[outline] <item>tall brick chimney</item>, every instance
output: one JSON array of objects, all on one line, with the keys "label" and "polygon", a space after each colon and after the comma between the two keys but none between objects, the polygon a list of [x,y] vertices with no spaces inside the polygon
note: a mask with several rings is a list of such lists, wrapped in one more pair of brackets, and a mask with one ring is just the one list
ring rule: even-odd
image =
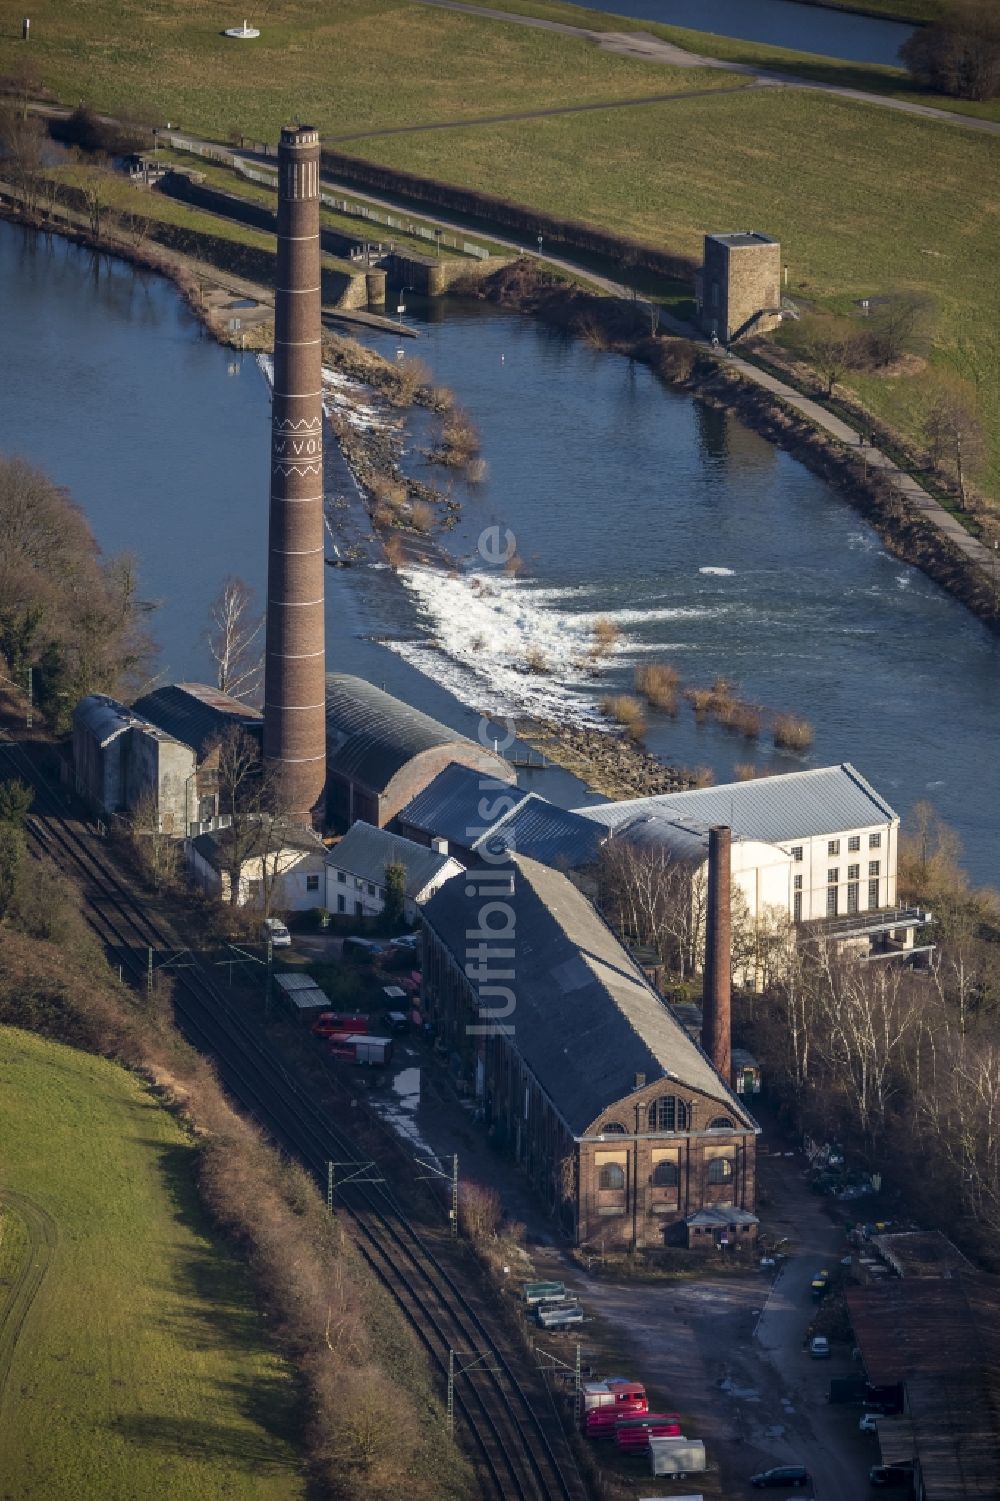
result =
[{"label": "tall brick chimney", "polygon": [[279,179],[271,458],[264,728],[264,764],[275,775],[280,805],[290,816],[309,825],[316,816],[326,787],[323,467],[319,207],[319,135],[313,127],[283,127],[278,151]]},{"label": "tall brick chimney", "polygon": [[731,904],[731,829],[725,826],[715,826],[709,830],[708,892],[703,998],[702,1046],[727,1084],[731,1082],[731,957],[732,935]]}]

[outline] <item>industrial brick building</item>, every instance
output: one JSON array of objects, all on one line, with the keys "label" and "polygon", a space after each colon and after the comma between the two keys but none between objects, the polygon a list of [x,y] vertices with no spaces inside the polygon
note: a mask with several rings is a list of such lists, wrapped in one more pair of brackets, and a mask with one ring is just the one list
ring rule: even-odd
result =
[{"label": "industrial brick building", "polygon": [[699,321],[704,331],[727,344],[747,335],[764,333],[781,322],[781,251],[779,243],[758,231],[705,235],[703,266],[696,285]]},{"label": "industrial brick building", "polygon": [[408,803],[448,765],[455,763],[480,772],[486,786],[515,783],[516,773],[505,759],[360,678],[344,674],[328,674],[326,680],[327,783],[327,823],[332,828],[345,829],[359,819],[380,828],[388,826]]},{"label": "industrial brick building", "polygon": [[758,1126],[694,1040],[690,1039],[581,892],[562,874],[520,855],[502,869],[474,872],[444,885],[424,907],[424,1007],[457,1080],[468,1090],[492,1136],[514,1156],[545,1203],[576,1242],[648,1246],[674,1241],[698,1247],[751,1242],[755,1235],[755,1149]]}]

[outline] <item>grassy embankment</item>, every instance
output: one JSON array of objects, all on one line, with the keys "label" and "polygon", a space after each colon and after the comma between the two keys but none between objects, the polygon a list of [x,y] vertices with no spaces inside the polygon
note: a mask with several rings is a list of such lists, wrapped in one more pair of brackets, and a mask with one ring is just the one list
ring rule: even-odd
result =
[{"label": "grassy embankment", "polygon": [[803,306],[857,313],[857,299],[903,290],[927,293],[935,305],[933,344],[927,364],[918,360],[906,375],[851,375],[845,379],[877,417],[919,444],[920,426],[943,380],[960,379],[975,390],[992,451],[976,479],[988,495],[1000,496],[1000,348],[994,332],[1000,315],[1000,287],[987,273],[996,244],[997,151],[991,138],[829,97],[784,89],[702,98],[634,109],[451,131],[416,135],[356,143],[355,153],[419,174],[444,178],[545,207],[556,214],[612,226],[631,236],[697,257],[706,227],[753,226],[780,238],[789,269],[788,293]]},{"label": "grassy embankment", "polygon": [[764,43],[645,20],[634,19],[557,0],[467,0],[474,5],[557,22],[598,32],[642,32],[673,44],[696,55],[766,71],[786,74],[830,87],[855,89],[879,94],[941,110],[992,120],[1000,120],[1000,100],[981,101],[961,100],[916,87],[903,67],[839,59]]},{"label": "grassy embankment", "polygon": [[0,1328],[22,1274],[42,1273],[18,1339],[0,1340],[0,1493],[26,1501],[74,1501],[82,1495],[121,1498],[168,1494],[180,1501],[291,1501],[307,1494],[301,1466],[290,1440],[296,1397],[294,1374],[270,1346],[246,1274],[207,1227],[191,1178],[196,1149],[178,1123],[133,1077],[109,1062],[9,1027],[0,1028]]},{"label": "grassy embankment", "polygon": [[[271,140],[284,117],[310,117],[330,139],[339,132],[467,119],[484,114],[711,88],[712,94],[637,107],[350,141],[344,147],[353,154],[479,189],[696,256],[706,228],[753,225],[779,237],[789,266],[788,293],[806,306],[853,312],[856,299],[903,289],[929,293],[937,305],[933,351],[907,375],[851,377],[848,383],[880,418],[914,443],[943,378],[972,389],[993,446],[975,481],[989,495],[1000,496],[1000,348],[993,333],[1000,310],[996,279],[985,274],[993,259],[998,178],[995,143],[984,135],[825,95],[791,89],[746,91],[741,76],[703,69],[672,69],[611,55],[574,38],[415,5],[392,9],[386,0],[346,0],[333,14],[287,0],[270,9],[260,43],[227,43],[193,0],[164,0],[152,16],[137,4],[97,0],[85,8],[49,0],[33,21],[32,60],[49,86],[65,99],[87,98],[98,108],[125,114],[140,99],[147,114],[225,139],[235,129]],[[633,23],[699,49],[772,68],[781,50]],[[512,6],[595,27],[629,29],[623,19],[538,0],[510,0]],[[815,58],[810,61],[830,81],[857,83],[850,66]],[[0,0],[8,40],[16,33],[13,0]],[[0,42],[0,71],[9,66],[17,45]],[[783,54],[793,71],[804,72],[801,58]]]}]

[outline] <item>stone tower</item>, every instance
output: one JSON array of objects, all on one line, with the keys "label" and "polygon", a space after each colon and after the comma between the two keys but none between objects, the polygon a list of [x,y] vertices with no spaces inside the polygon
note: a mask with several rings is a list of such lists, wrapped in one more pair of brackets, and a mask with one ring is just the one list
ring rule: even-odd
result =
[{"label": "stone tower", "polygon": [[285,126],[280,137],[270,495],[264,725],[263,749],[266,768],[276,777],[280,805],[292,818],[311,825],[319,812],[325,784],[325,682],[324,549],[319,202],[319,136],[315,128]]}]

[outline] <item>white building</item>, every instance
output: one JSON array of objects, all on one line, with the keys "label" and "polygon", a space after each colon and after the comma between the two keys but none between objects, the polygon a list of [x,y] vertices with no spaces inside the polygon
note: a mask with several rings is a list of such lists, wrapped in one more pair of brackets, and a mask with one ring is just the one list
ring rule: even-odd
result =
[{"label": "white building", "polygon": [[356,822],[330,850],[326,859],[326,906],[330,913],[360,917],[377,917],[384,911],[386,895],[386,867],[400,863],[406,870],[404,892],[404,918],[410,923],[416,919],[418,908],[447,880],[464,873],[464,867],[444,850],[427,847],[363,822]]},{"label": "white building", "polygon": [[307,911],[324,905],[326,846],[314,832],[297,824],[281,824],[265,816],[256,823],[256,836],[226,828],[202,834],[185,842],[186,859],[194,880],[207,893],[228,904],[232,887],[233,839],[239,840],[238,906],[250,905],[271,912]]},{"label": "white building", "polygon": [[819,923],[839,940],[863,943],[874,953],[912,947],[914,930],[929,918],[916,908],[899,909],[896,890],[899,817],[850,763],[835,766],[626,801],[604,803],[575,810],[639,846],[664,848],[671,856],[707,869],[708,829],[722,824],[732,829],[732,878],[745,897],[751,918],[781,913],[797,924]]}]

